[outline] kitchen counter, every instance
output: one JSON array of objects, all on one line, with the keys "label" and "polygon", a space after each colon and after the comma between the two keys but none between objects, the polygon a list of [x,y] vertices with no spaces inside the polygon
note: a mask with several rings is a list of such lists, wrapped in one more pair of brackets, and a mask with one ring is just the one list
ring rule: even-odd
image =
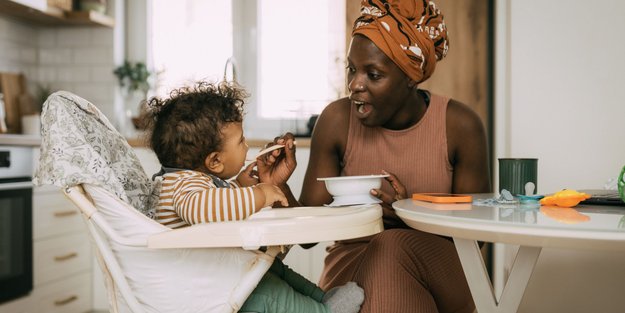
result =
[{"label": "kitchen counter", "polygon": [[41,138],[39,136],[31,135],[9,134],[0,134],[0,145],[23,146],[30,146],[35,147],[40,146],[41,142]]}]

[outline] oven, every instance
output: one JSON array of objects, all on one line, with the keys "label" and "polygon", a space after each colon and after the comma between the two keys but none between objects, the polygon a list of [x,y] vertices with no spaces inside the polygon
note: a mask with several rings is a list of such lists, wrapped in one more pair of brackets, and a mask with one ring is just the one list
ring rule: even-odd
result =
[{"label": "oven", "polygon": [[33,287],[32,201],[33,186],[31,181],[32,165],[32,147],[23,147],[0,146],[0,303],[21,297],[29,293]]}]

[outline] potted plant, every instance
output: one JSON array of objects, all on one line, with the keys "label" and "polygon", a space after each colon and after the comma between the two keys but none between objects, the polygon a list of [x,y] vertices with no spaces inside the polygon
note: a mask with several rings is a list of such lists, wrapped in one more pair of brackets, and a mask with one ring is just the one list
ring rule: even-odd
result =
[{"label": "potted plant", "polygon": [[152,73],[143,62],[131,62],[126,59],[123,64],[117,67],[113,72],[117,78],[125,99],[125,110],[127,118],[129,118],[136,129],[140,129],[137,116],[141,113],[141,107],[147,98],[147,94],[151,87],[150,80]]},{"label": "potted plant", "polygon": [[107,4],[107,0],[78,0],[77,5],[78,3],[78,9],[82,11],[93,11],[98,12],[102,14],[106,14]]},{"label": "potted plant", "polygon": [[129,62],[127,59],[123,64],[117,67],[113,72],[117,78],[120,86],[126,90],[127,95],[139,90],[146,94],[150,87],[149,79],[152,74],[147,68],[144,62]]}]

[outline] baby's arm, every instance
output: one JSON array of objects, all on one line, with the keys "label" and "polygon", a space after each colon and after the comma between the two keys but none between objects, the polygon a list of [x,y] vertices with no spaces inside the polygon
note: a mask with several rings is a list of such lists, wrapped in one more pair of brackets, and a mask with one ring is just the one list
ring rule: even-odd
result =
[{"label": "baby's arm", "polygon": [[[278,202],[282,205],[285,205],[287,199],[281,189],[276,186],[270,184],[262,183],[258,184],[258,182],[253,190],[255,198],[255,204],[258,209],[269,206],[273,206],[274,203]],[[238,179],[230,182],[231,187],[236,188],[243,188],[237,184],[240,183]]]},{"label": "baby's arm", "polygon": [[191,224],[243,220],[255,212],[262,207],[257,204],[260,199],[256,199],[257,191],[257,187],[229,188],[218,188],[209,179],[197,178],[188,178],[183,181],[179,181],[172,195],[172,199],[176,212],[186,223]]},{"label": "baby's arm", "polygon": [[212,181],[201,178],[189,178],[180,182],[173,194],[173,201],[176,212],[186,223],[191,224],[243,220],[263,207],[270,206],[275,202],[286,203],[286,199],[278,187],[267,184],[259,184],[252,187],[230,188],[221,188],[215,187]]}]

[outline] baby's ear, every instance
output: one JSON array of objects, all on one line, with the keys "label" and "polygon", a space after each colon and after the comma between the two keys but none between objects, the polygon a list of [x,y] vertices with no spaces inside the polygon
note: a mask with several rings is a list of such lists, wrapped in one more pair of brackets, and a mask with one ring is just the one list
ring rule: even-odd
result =
[{"label": "baby's ear", "polygon": [[222,172],[224,169],[224,165],[222,161],[221,156],[219,152],[212,152],[205,158],[204,163],[205,167],[207,168],[210,173],[218,174]]}]

